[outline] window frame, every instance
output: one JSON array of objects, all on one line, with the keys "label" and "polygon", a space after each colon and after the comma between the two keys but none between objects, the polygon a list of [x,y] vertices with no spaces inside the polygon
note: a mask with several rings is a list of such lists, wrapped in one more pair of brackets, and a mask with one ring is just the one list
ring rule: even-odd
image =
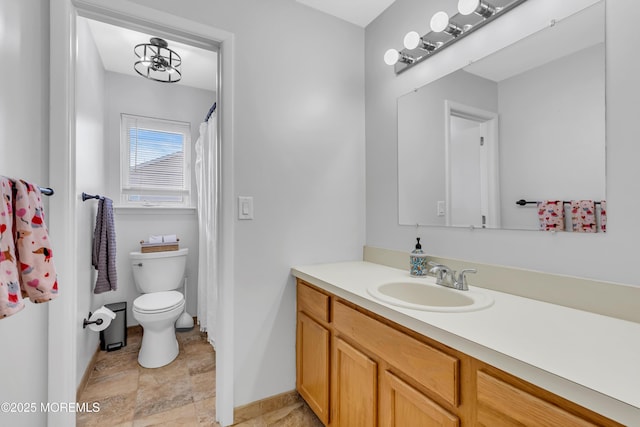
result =
[{"label": "window frame", "polygon": [[[192,172],[191,149],[192,142],[191,137],[191,123],[183,121],[171,120],[126,113],[120,113],[120,180],[119,189],[121,206],[128,207],[169,208],[193,208],[193,199],[191,191]],[[145,186],[131,186],[129,182],[130,160],[130,142],[129,131],[131,122],[135,123],[135,128],[171,133],[178,133],[183,135],[183,189],[156,188]],[[144,196],[182,196],[182,201],[176,201],[144,200]],[[130,200],[131,195],[142,195],[142,200]]]}]

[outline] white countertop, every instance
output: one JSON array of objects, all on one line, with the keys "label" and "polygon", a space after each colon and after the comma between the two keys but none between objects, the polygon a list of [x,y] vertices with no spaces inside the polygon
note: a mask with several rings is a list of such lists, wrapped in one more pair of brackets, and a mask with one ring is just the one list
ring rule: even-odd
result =
[{"label": "white countertop", "polygon": [[293,275],[413,330],[450,346],[606,416],[629,426],[640,426],[640,324],[477,287],[469,288],[489,295],[495,300],[493,305],[480,311],[449,313],[422,311],[398,307],[378,300],[368,294],[367,286],[398,281],[433,281],[433,278],[412,278],[407,271],[362,261],[301,266],[292,268]]}]

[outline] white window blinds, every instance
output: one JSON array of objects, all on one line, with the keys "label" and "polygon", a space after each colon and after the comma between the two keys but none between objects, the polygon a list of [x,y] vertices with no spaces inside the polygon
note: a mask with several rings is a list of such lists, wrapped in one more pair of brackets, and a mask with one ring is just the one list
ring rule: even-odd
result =
[{"label": "white window blinds", "polygon": [[180,204],[185,206],[188,202],[190,187],[189,158],[190,136],[190,123],[179,122],[122,114],[121,118],[122,176],[122,187],[123,202],[138,203]]}]

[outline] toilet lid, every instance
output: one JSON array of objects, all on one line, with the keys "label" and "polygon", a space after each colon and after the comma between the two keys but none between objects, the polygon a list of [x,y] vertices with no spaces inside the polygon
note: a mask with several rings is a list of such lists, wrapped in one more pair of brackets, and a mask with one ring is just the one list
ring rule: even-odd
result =
[{"label": "toilet lid", "polygon": [[178,306],[184,302],[184,297],[180,292],[174,291],[165,291],[161,292],[157,292],[148,294],[144,294],[134,300],[134,309],[139,312],[159,312],[168,311]]}]

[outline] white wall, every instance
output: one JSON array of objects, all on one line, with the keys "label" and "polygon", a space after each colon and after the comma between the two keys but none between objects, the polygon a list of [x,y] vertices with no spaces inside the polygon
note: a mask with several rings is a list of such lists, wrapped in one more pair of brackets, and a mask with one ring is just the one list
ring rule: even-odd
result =
[{"label": "white wall", "polygon": [[138,3],[235,33],[234,146],[234,183],[236,195],[254,196],[255,216],[254,221],[238,221],[235,225],[234,341],[235,405],[240,405],[295,388],[295,287],[289,270],[292,265],[361,258],[364,239],[364,120],[363,50],[364,33],[362,29],[304,6],[292,0],[190,1],[189,6],[169,0],[134,0]]},{"label": "white wall", "polygon": [[[502,226],[506,228],[538,229],[537,209],[519,207],[513,202],[523,198],[529,200],[577,200],[581,199],[600,200],[605,199],[605,104],[604,82],[605,77],[604,60],[604,44],[587,48],[573,54],[500,82],[498,86],[500,113],[500,136],[502,142],[500,152],[500,167],[502,210]],[[580,126],[567,126],[566,123],[576,123]]]},{"label": "white wall", "polygon": [[[77,21],[78,43],[77,48],[76,111],[76,182],[77,188],[90,194],[101,194],[106,186],[105,159],[106,148],[105,137],[105,72],[86,20],[80,17]],[[104,303],[102,296],[93,294],[93,288],[96,278],[96,272],[91,263],[92,247],[97,203],[79,203],[76,208],[77,246],[78,261],[77,268],[78,287],[77,300],[77,313],[76,318],[80,321]],[[76,383],[81,381],[87,366],[95,352],[99,341],[99,333],[78,327],[76,331],[77,352]]]},{"label": "white wall", "polygon": [[[191,123],[192,182],[191,186],[194,194],[193,206],[196,206],[196,190],[194,165],[195,159],[195,144],[199,135],[199,126],[215,100],[215,92],[179,85],[168,85],[139,77],[107,72],[105,83],[106,98],[105,102],[107,150],[105,156],[109,178],[107,188],[103,191],[119,206],[120,148],[120,113],[187,122]],[[115,207],[115,220],[117,255],[118,291],[103,294],[105,303],[127,301],[127,325],[134,325],[138,323],[133,317],[132,310],[133,300],[140,295],[133,280],[132,269],[128,256],[129,252],[140,250],[140,240],[147,240],[150,235],[176,234],[180,239],[180,247],[189,249],[186,271],[188,279],[187,312],[195,317],[197,310],[198,243],[197,213],[195,209],[133,209]],[[213,79],[217,70],[211,70]],[[89,201],[84,204],[96,204]]]},{"label": "white wall", "polygon": [[[0,174],[12,177],[20,177],[45,187],[48,183],[48,167],[49,85],[48,81],[49,61],[49,2],[45,0],[2,0],[0,4],[0,56],[5,62],[0,80]],[[36,305],[26,301],[25,309],[13,316],[0,320],[0,336],[2,340],[0,355],[0,364],[2,371],[0,382],[0,402],[47,402],[47,340],[49,304],[56,304],[55,300],[50,303]],[[46,414],[40,412],[15,414],[0,412],[0,425],[28,427],[46,424]],[[60,280],[60,292],[64,292],[63,282]]]},{"label": "white wall", "polygon": [[606,35],[607,57],[606,82],[607,118],[607,196],[609,212],[608,233],[588,236],[576,233],[545,233],[522,231],[450,229],[435,227],[399,226],[397,214],[396,98],[497,48],[514,34],[528,34],[548,24],[550,17],[559,18],[594,2],[587,0],[556,1],[540,0],[524,3],[501,18],[428,60],[398,76],[381,59],[386,48],[399,46],[405,32],[413,28],[423,31],[429,17],[438,10],[455,8],[455,2],[440,1],[397,0],[384,14],[367,27],[366,36],[367,214],[367,245],[409,251],[416,234],[421,236],[425,252],[443,257],[473,260],[479,262],[533,269],[553,273],[639,285],[640,279],[635,269],[639,234],[635,212],[640,208],[640,198],[636,197],[636,183],[640,181],[640,169],[636,166],[639,152],[634,124],[637,100],[640,96],[640,84],[636,78],[640,70],[640,60],[633,52],[633,37],[634,17],[640,16],[640,4],[630,0],[606,1]]}]

